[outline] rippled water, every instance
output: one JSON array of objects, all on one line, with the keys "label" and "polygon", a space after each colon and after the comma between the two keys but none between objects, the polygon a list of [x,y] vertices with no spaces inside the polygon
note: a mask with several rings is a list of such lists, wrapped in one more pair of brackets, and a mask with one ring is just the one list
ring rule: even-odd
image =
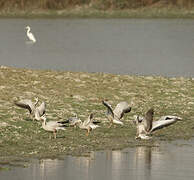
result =
[{"label": "rippled water", "polygon": [[[104,19],[16,19],[0,19],[0,64],[4,65],[20,67],[44,69],[55,69],[75,71],[98,72],[106,72],[124,74],[137,74],[150,75],[154,74],[168,76],[194,76],[194,70],[193,72],[194,62],[194,20],[173,19]],[[26,25],[30,25],[37,39],[37,43],[33,45],[26,43],[26,36],[24,28]]]},{"label": "rippled water", "polygon": [[91,153],[89,157],[75,157],[67,156],[62,160],[53,160],[47,159],[39,161],[35,160],[26,168],[22,168],[12,167],[10,171],[0,171],[0,180],[8,180],[14,178],[14,180],[19,180],[23,179],[30,180],[55,180],[53,179],[62,180],[66,179],[77,180],[128,180],[128,179],[135,180],[170,180],[174,179],[179,180],[188,179],[186,180],[194,179],[194,139],[189,141],[176,141],[172,143],[163,143],[158,146],[154,147],[149,147],[141,146],[134,148],[128,148],[121,151],[105,151],[95,152]]}]

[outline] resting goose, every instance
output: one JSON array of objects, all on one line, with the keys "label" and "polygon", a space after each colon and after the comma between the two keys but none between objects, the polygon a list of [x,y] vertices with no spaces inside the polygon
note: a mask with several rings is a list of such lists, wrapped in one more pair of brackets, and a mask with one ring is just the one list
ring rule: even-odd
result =
[{"label": "resting goose", "polygon": [[128,103],[124,101],[117,104],[114,110],[113,109],[111,105],[106,101],[105,102],[103,99],[102,104],[107,107],[107,109],[106,116],[109,121],[110,121],[110,126],[108,127],[111,127],[113,123],[116,124],[124,125],[123,124],[123,122],[121,120],[125,113],[127,113],[131,111],[131,108]]},{"label": "resting goose", "polygon": [[76,127],[80,122],[81,121],[78,117],[76,113],[72,113],[75,115],[74,116],[67,119],[67,122],[69,123],[69,127],[70,126]]}]

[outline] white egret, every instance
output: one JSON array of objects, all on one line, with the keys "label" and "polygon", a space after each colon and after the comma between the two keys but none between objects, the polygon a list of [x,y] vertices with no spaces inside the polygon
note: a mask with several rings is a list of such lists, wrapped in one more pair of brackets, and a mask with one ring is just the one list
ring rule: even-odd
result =
[{"label": "white egret", "polygon": [[31,30],[30,26],[26,26],[27,33],[26,33],[29,40],[33,42],[34,44],[36,42],[36,38],[35,37],[32,33],[32,32],[29,31]]}]

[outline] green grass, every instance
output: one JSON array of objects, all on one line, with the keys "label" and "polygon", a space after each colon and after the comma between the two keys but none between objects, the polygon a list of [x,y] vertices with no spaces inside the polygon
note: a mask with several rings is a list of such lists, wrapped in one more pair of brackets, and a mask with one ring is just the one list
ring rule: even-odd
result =
[{"label": "green grass", "polygon": [[[121,75],[106,74],[100,73],[63,72],[40,70],[19,69],[11,68],[0,68],[0,87],[1,91],[0,96],[0,162],[15,160],[21,157],[35,157],[39,158],[52,157],[58,157],[66,154],[77,155],[86,154],[91,151],[107,149],[121,149],[125,147],[133,147],[141,145],[150,146],[154,146],[162,141],[169,141],[177,139],[188,139],[194,136],[194,115],[193,111],[194,107],[194,80],[190,78],[176,78],[152,77]],[[59,132],[56,140],[49,138],[49,133],[43,130],[40,122],[35,122],[29,119],[28,112],[13,105],[14,98],[26,99],[32,99],[38,95],[40,101],[45,101],[47,105],[47,114],[48,120],[64,120],[71,116],[75,111],[82,120],[86,119],[91,112],[95,112],[95,120],[101,121],[100,128],[95,130],[87,137],[85,131],[68,127],[66,131]],[[136,132],[136,128],[131,122],[134,114],[144,114],[150,107],[154,107],[155,111],[155,115],[154,120],[163,115],[176,115],[183,118],[183,122],[179,122],[171,126],[158,131],[153,134],[153,140],[149,141],[138,141],[134,139]],[[114,106],[119,102],[124,100],[132,104],[132,111],[125,116],[123,121],[124,127],[117,126],[114,128],[108,128],[109,124],[104,114],[106,110],[101,103],[101,99],[108,99],[110,103]]]}]

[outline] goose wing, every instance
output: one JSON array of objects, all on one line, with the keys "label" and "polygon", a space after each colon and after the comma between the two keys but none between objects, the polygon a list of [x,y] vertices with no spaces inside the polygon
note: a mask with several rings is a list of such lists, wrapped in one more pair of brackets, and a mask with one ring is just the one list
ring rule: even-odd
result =
[{"label": "goose wing", "polygon": [[131,111],[131,108],[127,102],[123,101],[123,102],[118,103],[113,112],[115,116],[119,119],[120,119],[125,115],[123,114],[127,113]]},{"label": "goose wing", "polygon": [[153,118],[154,113],[154,109],[152,108],[150,109],[149,109],[145,115],[144,123],[145,129],[148,133],[152,128]]},{"label": "goose wing", "polygon": [[36,120],[40,120],[40,119],[45,113],[46,106],[44,102],[42,102],[40,106],[36,108],[35,109],[35,118]]},{"label": "goose wing", "polygon": [[25,99],[23,100],[18,101],[16,102],[15,100],[14,104],[19,107],[26,109],[28,109],[31,115],[32,111],[34,111],[35,107],[31,100]]},{"label": "goose wing", "polygon": [[153,121],[152,129],[149,131],[152,132],[156,130],[161,129],[175,123],[176,122],[180,120],[182,120],[182,118],[175,116],[163,116],[157,121]]},{"label": "goose wing", "polygon": [[39,112],[39,115],[42,116],[45,114],[46,110],[46,106],[45,102],[42,102],[40,106],[35,109]]},{"label": "goose wing", "polygon": [[92,124],[92,120],[94,116],[92,112],[88,117],[83,123],[83,126],[88,126],[91,122]]},{"label": "goose wing", "polygon": [[159,121],[161,120],[155,121],[154,120],[153,125],[151,130],[149,131],[152,132],[156,130],[161,129],[175,123],[177,121],[173,119],[170,120],[163,120]]},{"label": "goose wing", "polygon": [[182,120],[183,119],[177,116],[167,115],[166,116],[162,116],[159,120],[170,120],[174,119],[178,120]]},{"label": "goose wing", "polygon": [[107,101],[102,101],[102,104],[107,107],[107,114],[110,114],[113,118],[114,116],[114,115],[112,107]]}]

